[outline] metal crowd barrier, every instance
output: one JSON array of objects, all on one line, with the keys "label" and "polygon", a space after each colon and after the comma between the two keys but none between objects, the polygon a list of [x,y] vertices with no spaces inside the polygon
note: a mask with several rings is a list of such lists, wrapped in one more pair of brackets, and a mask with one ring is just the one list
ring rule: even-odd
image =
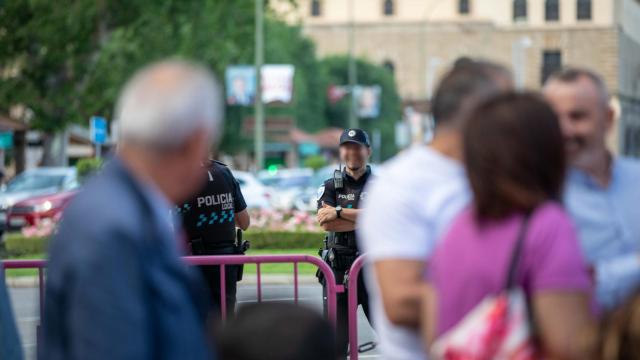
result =
[{"label": "metal crowd barrier", "polygon": [[257,301],[262,302],[261,270],[260,268],[261,264],[286,263],[293,263],[294,288],[294,301],[297,305],[299,296],[298,285],[298,263],[309,263],[317,266],[324,275],[327,282],[327,314],[330,321],[334,324],[336,323],[336,293],[344,291],[344,287],[337,284],[332,269],[323,261],[318,257],[306,255],[262,255],[258,256],[238,255],[229,255],[217,256],[188,256],[184,258],[189,265],[220,265],[220,279],[221,289],[220,293],[221,301],[221,313],[223,321],[225,320],[227,307],[226,300],[225,265],[256,264],[257,286]]},{"label": "metal crowd barrier", "polygon": [[[235,255],[227,255],[223,256],[188,256],[183,259],[190,265],[220,265],[221,303],[221,314],[224,321],[226,317],[226,306],[225,266],[230,265],[255,264],[257,278],[256,287],[258,303],[262,301],[262,291],[261,264],[288,263],[293,263],[294,291],[294,301],[297,305],[299,299],[298,278],[298,263],[307,263],[317,266],[324,275],[327,283],[327,316],[332,323],[336,324],[336,294],[345,291],[343,284],[337,284],[332,269],[318,257],[306,255],[263,255],[257,256]],[[350,360],[358,360],[358,337],[357,314],[358,303],[357,296],[357,289],[358,279],[365,261],[365,257],[361,256],[354,262],[349,273],[347,286],[348,296],[348,312]],[[38,270],[39,305],[40,320],[43,318],[44,306],[44,270],[46,266],[46,260],[3,260],[4,269],[21,269],[34,268]]]},{"label": "metal crowd barrier", "polygon": [[[190,265],[220,265],[221,291],[221,314],[224,321],[226,317],[226,303],[225,268],[228,265],[255,264],[257,279],[257,301],[262,302],[262,285],[261,264],[293,263],[294,291],[294,301],[297,305],[299,299],[298,276],[298,263],[308,263],[316,266],[324,275],[327,282],[327,315],[332,324],[336,324],[336,293],[344,291],[344,286],[336,284],[335,276],[329,265],[317,257],[306,255],[263,255],[259,256],[231,255],[219,256],[189,256],[182,258]],[[2,262],[5,270],[12,269],[38,269],[39,304],[39,315],[42,320],[44,312],[44,271],[46,267],[46,260],[6,260]],[[36,342],[39,343],[39,335]]]},{"label": "metal crowd barrier", "polygon": [[37,269],[38,271],[39,304],[39,311],[40,319],[42,319],[44,311],[44,269],[46,266],[46,260],[37,259],[35,260],[6,260],[2,262],[4,269]]}]

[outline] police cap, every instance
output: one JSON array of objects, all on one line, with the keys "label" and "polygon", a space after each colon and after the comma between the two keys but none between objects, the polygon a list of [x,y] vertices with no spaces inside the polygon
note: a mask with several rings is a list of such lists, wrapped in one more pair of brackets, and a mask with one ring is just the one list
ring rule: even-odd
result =
[{"label": "police cap", "polygon": [[369,136],[364,130],[360,129],[345,129],[340,138],[340,145],[351,142],[366,146],[366,147],[370,147]]}]

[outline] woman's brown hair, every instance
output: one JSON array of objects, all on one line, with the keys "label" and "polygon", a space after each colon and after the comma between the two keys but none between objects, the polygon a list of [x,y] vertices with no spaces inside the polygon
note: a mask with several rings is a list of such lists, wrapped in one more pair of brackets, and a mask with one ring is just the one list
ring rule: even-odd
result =
[{"label": "woman's brown hair", "polygon": [[558,120],[550,106],[538,95],[531,93],[507,93],[495,97],[481,104],[469,119],[463,130],[464,156],[467,173],[474,195],[474,201],[478,217],[496,219],[505,217],[515,212],[529,212],[543,202],[552,199],[559,200],[563,185],[565,172],[565,156],[563,140]]}]

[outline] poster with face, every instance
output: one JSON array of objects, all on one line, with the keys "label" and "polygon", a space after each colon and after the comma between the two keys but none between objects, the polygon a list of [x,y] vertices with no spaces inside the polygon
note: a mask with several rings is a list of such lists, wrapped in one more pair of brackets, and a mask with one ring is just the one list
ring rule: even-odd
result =
[{"label": "poster with face", "polygon": [[355,86],[353,90],[357,106],[357,114],[359,118],[377,118],[380,114],[380,105],[381,87],[378,85],[373,85],[371,86]]},{"label": "poster with face", "polygon": [[243,65],[241,66],[231,66],[226,69],[225,77],[227,105],[232,105],[245,106],[252,105],[254,101],[256,91],[255,86],[256,82],[255,73],[255,67],[247,65]]}]

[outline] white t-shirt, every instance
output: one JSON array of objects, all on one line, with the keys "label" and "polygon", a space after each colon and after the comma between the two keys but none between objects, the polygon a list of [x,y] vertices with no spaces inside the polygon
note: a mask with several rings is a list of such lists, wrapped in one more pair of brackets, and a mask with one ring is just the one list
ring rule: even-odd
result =
[{"label": "white t-shirt", "polygon": [[[357,234],[360,247],[367,256],[370,263],[386,259],[426,260],[433,250],[438,240],[458,213],[468,204],[470,196],[463,168],[461,164],[426,146],[416,146],[400,154],[383,166],[376,178],[368,187],[368,195],[363,206],[364,211],[359,217]],[[385,359],[422,359],[426,358],[419,334],[411,329],[393,325],[386,316],[372,266],[365,266],[366,281],[370,290],[370,298],[374,324],[379,340],[379,347]]]}]

